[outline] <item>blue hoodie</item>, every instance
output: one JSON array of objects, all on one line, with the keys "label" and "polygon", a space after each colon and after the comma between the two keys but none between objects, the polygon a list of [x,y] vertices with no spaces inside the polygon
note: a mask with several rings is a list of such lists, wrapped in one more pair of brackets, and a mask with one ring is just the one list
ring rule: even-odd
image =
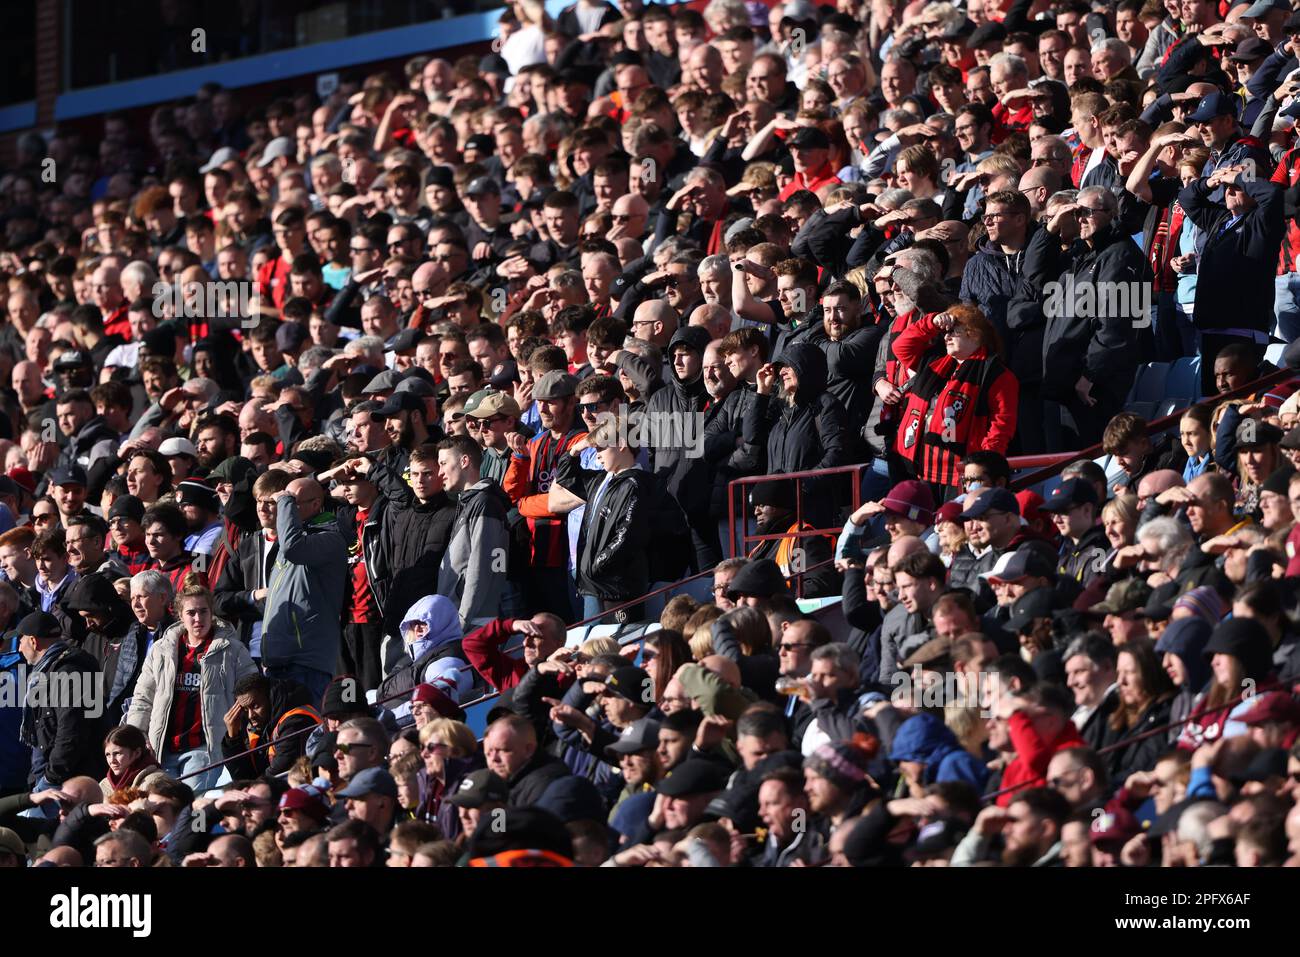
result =
[{"label": "blue hoodie", "polygon": [[[402,620],[400,632],[412,661],[416,661],[427,651],[463,638],[457,606],[445,596],[434,594],[420,599],[413,604]],[[420,682],[434,685],[458,702],[469,692],[473,684],[472,672],[468,668],[468,663],[462,656],[446,655],[430,663],[419,678]],[[417,622],[425,624],[428,630],[424,636],[413,642],[408,635],[409,626]]]},{"label": "blue hoodie", "polygon": [[940,783],[948,781],[963,781],[973,786],[981,794],[990,773],[987,766],[960,746],[951,730],[936,715],[921,713],[907,719],[899,726],[892,743],[891,760],[895,762],[907,761],[925,764],[923,783]]}]

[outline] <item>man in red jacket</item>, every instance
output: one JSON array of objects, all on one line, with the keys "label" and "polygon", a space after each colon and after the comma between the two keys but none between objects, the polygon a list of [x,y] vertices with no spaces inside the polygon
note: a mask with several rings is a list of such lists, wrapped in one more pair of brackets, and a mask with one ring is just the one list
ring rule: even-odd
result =
[{"label": "man in red jacket", "polygon": [[[462,649],[471,666],[493,687],[500,691],[513,688],[532,667],[548,659],[552,653],[565,644],[567,628],[562,619],[550,612],[539,612],[530,619],[496,619],[464,636],[462,640]],[[514,634],[523,635],[523,659],[514,657],[502,650],[502,645]]]},{"label": "man in red jacket", "polygon": [[1016,756],[1003,773],[997,806],[1008,807],[1020,790],[1042,784],[1050,760],[1056,753],[1074,747],[1087,746],[1070,719],[1075,706],[1069,694],[1056,685],[1039,683],[1022,696],[1007,695],[997,703],[995,717],[1008,720],[1011,740]]}]

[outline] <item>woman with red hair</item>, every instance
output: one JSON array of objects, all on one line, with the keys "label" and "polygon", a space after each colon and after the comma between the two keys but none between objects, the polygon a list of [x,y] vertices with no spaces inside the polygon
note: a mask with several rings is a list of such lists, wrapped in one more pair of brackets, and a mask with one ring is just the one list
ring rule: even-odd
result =
[{"label": "woman with red hair", "polygon": [[915,476],[934,485],[937,500],[950,499],[961,491],[962,461],[969,452],[989,450],[1005,454],[1016,427],[1019,386],[1015,375],[1001,362],[998,334],[981,309],[964,303],[937,315],[922,317],[907,328],[893,344],[894,355],[912,376],[904,388],[905,402],[896,439],[896,452],[909,464]]}]

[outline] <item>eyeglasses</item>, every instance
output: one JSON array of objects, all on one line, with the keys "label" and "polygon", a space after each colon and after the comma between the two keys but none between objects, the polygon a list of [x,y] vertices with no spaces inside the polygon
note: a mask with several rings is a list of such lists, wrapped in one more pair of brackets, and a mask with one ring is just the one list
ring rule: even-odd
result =
[{"label": "eyeglasses", "polygon": [[783,652],[793,652],[799,649],[812,647],[811,643],[803,642],[781,642],[778,646],[779,650]]},{"label": "eyeglasses", "polygon": [[628,223],[633,218],[629,215],[621,214],[612,214],[611,217],[612,221],[616,223]]},{"label": "eyeglasses", "polygon": [[1087,206],[1079,205],[1077,208],[1078,215],[1085,218],[1094,218],[1105,213],[1105,210],[1095,209]]},{"label": "eyeglasses", "polygon": [[581,403],[577,406],[578,412],[583,415],[595,414],[608,405],[608,403],[599,401],[595,402]]},{"label": "eyeglasses", "polygon": [[368,246],[364,247],[350,246],[349,251],[355,254],[373,252],[375,247]]},{"label": "eyeglasses", "polygon": [[647,663],[655,660],[659,657],[658,653],[650,649],[643,649],[641,657],[642,663],[643,665]]},{"label": "eyeglasses", "polygon": [[449,750],[449,746],[442,742],[426,742],[421,748],[421,753],[435,753],[440,750]]}]

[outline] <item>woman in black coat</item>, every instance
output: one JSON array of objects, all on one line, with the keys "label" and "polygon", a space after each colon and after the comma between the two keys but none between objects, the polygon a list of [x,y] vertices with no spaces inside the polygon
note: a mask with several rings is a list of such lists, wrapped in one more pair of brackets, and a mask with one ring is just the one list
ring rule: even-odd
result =
[{"label": "woman in black coat", "polygon": [[1175,690],[1149,639],[1141,638],[1120,646],[1117,663],[1117,704],[1106,725],[1101,746],[1114,787],[1121,787],[1133,772],[1152,770],[1159,756],[1168,750],[1168,737],[1166,733],[1147,734],[1169,723]]}]

